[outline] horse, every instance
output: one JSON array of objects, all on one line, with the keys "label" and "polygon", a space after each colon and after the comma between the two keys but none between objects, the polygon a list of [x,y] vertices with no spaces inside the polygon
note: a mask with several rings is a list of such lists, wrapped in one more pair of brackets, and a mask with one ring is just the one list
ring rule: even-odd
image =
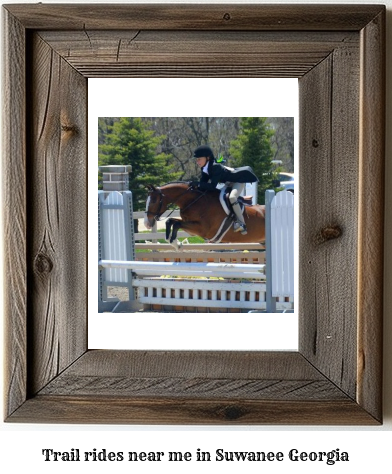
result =
[{"label": "horse", "polygon": [[192,188],[188,182],[173,182],[157,187],[147,184],[148,194],[144,222],[146,228],[151,229],[156,221],[160,220],[163,213],[167,210],[169,205],[176,205],[180,211],[180,218],[167,218],[166,225],[166,239],[178,250],[181,246],[177,239],[177,232],[181,228],[189,234],[199,236],[210,242],[237,243],[263,243],[265,239],[265,206],[259,205],[245,205],[244,210],[244,217],[247,228],[247,234],[243,235],[239,232],[234,232],[232,223],[234,218],[233,214],[227,215],[220,201],[220,190],[202,191]]}]

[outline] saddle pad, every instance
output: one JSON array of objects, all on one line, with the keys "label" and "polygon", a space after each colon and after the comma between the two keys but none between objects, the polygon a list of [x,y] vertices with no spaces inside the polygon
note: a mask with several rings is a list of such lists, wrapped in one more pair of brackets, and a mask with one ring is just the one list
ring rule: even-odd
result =
[{"label": "saddle pad", "polygon": [[219,199],[223,209],[228,216],[230,213],[230,211],[227,203],[225,198],[226,194],[226,191],[227,187],[225,186],[221,188],[219,196]]},{"label": "saddle pad", "polygon": [[[225,186],[220,190],[219,199],[223,209],[226,214],[226,215],[230,215],[232,212],[230,203],[228,197],[228,188],[229,187]],[[243,214],[244,210],[244,205],[242,201],[250,199],[250,204],[252,197],[250,196],[245,196],[247,197],[240,196],[239,200],[240,207]]]}]

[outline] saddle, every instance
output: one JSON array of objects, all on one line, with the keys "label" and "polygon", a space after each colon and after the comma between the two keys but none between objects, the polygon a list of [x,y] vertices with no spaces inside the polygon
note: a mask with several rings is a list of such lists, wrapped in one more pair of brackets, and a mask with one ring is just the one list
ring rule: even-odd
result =
[{"label": "saddle", "polygon": [[[209,240],[209,243],[219,243],[231,227],[236,218],[229,199],[231,188],[227,187],[223,187],[220,192],[219,199],[226,216],[223,220],[217,232],[213,238]],[[252,205],[252,196],[241,196],[238,200],[242,212],[244,212],[245,206]]]},{"label": "saddle", "polygon": [[[219,199],[222,206],[222,207],[227,215],[229,215],[233,213],[233,211],[231,203],[229,199],[229,195],[231,191],[231,187],[223,187],[220,192]],[[242,213],[244,211],[244,207],[247,206],[252,205],[252,196],[241,196],[238,198],[238,202],[240,205]]]}]

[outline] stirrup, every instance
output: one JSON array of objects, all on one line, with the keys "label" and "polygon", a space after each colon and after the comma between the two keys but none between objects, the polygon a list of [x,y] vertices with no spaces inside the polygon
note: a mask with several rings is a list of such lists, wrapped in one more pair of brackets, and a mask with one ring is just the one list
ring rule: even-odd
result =
[{"label": "stirrup", "polygon": [[241,233],[245,232],[245,233],[247,232],[246,227],[246,225],[239,221],[236,221],[234,224],[234,232],[241,232]]}]

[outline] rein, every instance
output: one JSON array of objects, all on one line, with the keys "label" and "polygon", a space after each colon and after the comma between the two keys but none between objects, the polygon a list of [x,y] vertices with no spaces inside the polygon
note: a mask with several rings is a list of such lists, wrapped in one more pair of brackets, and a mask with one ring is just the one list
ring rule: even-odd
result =
[{"label": "rein", "polygon": [[[164,211],[160,213],[163,203],[163,199],[164,195],[161,190],[160,188],[156,188],[159,192],[160,195],[160,199],[158,209],[156,212],[149,211],[145,211],[145,214],[150,214],[154,215],[155,220],[158,221],[162,220],[161,217]],[[181,210],[180,208],[180,211],[184,211],[190,207],[202,197],[204,196],[205,192],[198,192],[202,193],[194,200],[183,209]],[[181,194],[171,203],[169,204],[175,205],[178,200],[189,191],[193,188],[189,187]],[[170,213],[166,216],[163,218],[166,219],[176,210],[172,209]]]}]

